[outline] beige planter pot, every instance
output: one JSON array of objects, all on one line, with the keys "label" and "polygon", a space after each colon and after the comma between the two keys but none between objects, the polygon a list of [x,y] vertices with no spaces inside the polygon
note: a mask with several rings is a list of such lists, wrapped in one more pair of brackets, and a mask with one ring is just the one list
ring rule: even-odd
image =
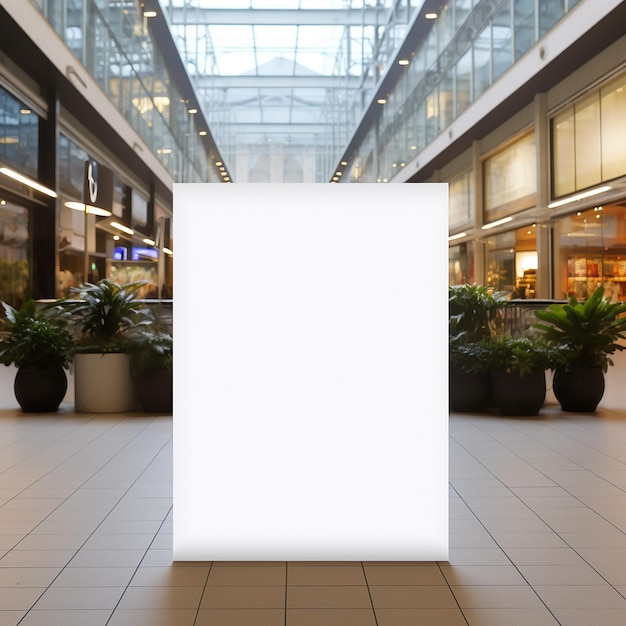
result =
[{"label": "beige planter pot", "polygon": [[122,353],[74,354],[74,371],[75,409],[80,412],[101,413],[116,413],[136,410],[138,405],[133,382],[129,370],[129,355]]}]

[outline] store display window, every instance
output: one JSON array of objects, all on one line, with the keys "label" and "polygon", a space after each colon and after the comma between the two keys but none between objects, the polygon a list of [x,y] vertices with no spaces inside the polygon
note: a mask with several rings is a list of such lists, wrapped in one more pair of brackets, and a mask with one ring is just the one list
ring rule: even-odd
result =
[{"label": "store display window", "polygon": [[604,286],[606,296],[615,301],[626,301],[626,207],[622,205],[609,205],[590,208],[554,220],[554,254],[555,298],[567,298],[573,295],[580,299],[586,298],[600,285]]},{"label": "store display window", "polygon": [[29,212],[26,208],[3,198],[0,193],[0,298],[18,309],[28,297],[30,281],[29,243]]},{"label": "store display window", "polygon": [[536,298],[536,282],[538,263],[538,259],[536,239],[536,224],[531,224],[521,228],[489,237],[486,243],[486,285],[490,286],[499,291],[511,292],[513,298]]},{"label": "store display window", "polygon": [[471,284],[475,282],[474,259],[474,254],[475,246],[474,242],[466,242],[449,247],[449,285]]}]

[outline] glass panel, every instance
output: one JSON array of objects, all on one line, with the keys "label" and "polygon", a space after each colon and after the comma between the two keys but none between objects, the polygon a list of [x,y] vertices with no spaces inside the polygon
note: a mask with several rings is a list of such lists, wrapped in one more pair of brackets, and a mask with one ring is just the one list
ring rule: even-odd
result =
[{"label": "glass panel", "polygon": [[488,237],[486,244],[487,255],[486,264],[487,265],[485,285],[499,291],[508,291],[513,292],[515,288],[515,231],[510,232]]},{"label": "glass panel", "polygon": [[536,41],[535,28],[535,0],[515,0],[513,4],[514,6],[514,38],[515,60],[518,59],[529,50]]},{"label": "glass panel", "polygon": [[474,74],[473,72],[474,84],[473,95],[475,100],[491,83],[491,26],[487,26],[478,36],[474,43],[474,53],[473,57],[474,67]]},{"label": "glass panel", "polygon": [[439,131],[445,129],[454,119],[454,76],[449,73],[442,81],[439,87]]},{"label": "glass panel", "polygon": [[575,143],[576,165],[576,188],[581,189],[596,184],[601,181],[601,150],[600,127],[600,103],[599,92],[596,93],[575,105]]},{"label": "glass panel", "polygon": [[449,227],[451,231],[468,225],[474,223],[475,208],[473,176],[473,172],[465,172],[465,173],[450,180],[449,185]]},{"label": "glass panel", "polygon": [[538,258],[536,236],[536,224],[533,224],[520,228],[515,231],[515,289],[513,297],[518,298],[536,298],[536,282],[538,266]]},{"label": "glass panel", "polygon": [[602,180],[608,180],[626,174],[626,161],[624,157],[624,148],[626,144],[626,76],[622,76],[617,80],[604,87],[601,91],[602,146]]},{"label": "glass panel", "polygon": [[29,214],[27,209],[10,201],[2,200],[0,204],[0,300],[5,301],[18,308],[28,299],[30,279],[29,246]]},{"label": "glass panel", "polygon": [[504,71],[510,67],[513,61],[512,46],[511,14],[510,1],[508,0],[494,18],[492,31],[493,35],[493,47],[492,51],[493,61],[493,81],[499,78]]},{"label": "glass panel", "polygon": [[542,0],[539,4],[539,37],[543,37],[553,25],[565,15],[565,4],[566,0]]},{"label": "glass panel", "polygon": [[26,106],[8,92],[0,87],[0,158],[8,165],[13,165],[23,174],[38,178],[38,145],[39,117]]},{"label": "glass panel", "polygon": [[456,116],[460,115],[468,107],[472,100],[471,84],[472,56],[470,49],[459,61],[456,66]]},{"label": "glass panel", "polygon": [[472,0],[456,0],[454,7],[455,11],[455,24],[457,29],[460,27],[470,14],[472,7]]},{"label": "glass panel", "polygon": [[474,242],[468,242],[449,247],[449,285],[471,284],[475,282],[474,259],[474,254],[475,246]]},{"label": "glass panel", "polygon": [[573,107],[554,117],[552,121],[552,158],[553,180],[553,197],[562,196],[575,191],[575,153],[574,112]]},{"label": "glass panel", "polygon": [[486,160],[484,164],[485,196],[485,222],[489,222],[504,216],[510,215],[524,209],[534,206],[536,199],[536,152],[534,134],[529,134]]}]

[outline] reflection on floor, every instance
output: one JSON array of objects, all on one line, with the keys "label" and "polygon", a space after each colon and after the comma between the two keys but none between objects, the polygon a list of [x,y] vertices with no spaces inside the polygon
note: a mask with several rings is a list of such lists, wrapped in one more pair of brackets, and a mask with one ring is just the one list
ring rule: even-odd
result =
[{"label": "reflection on floor", "polygon": [[23,415],[16,408],[6,370],[0,388],[0,625],[217,626],[432,626],[623,625],[626,621],[626,412],[601,409],[595,416],[568,415],[549,405],[538,418],[503,418],[492,415],[450,417],[450,562],[441,563],[372,563],[282,562],[252,563],[197,562],[172,564],[171,416],[75,414],[70,402],[56,415]]}]

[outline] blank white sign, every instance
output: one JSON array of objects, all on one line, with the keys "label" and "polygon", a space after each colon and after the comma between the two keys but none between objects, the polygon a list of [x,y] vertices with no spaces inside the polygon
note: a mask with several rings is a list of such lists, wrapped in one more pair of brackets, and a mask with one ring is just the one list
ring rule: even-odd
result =
[{"label": "blank white sign", "polygon": [[174,188],[175,231],[174,330],[174,560],[446,560],[448,556],[447,255],[448,190],[445,184],[370,185],[284,184],[177,184]]}]

